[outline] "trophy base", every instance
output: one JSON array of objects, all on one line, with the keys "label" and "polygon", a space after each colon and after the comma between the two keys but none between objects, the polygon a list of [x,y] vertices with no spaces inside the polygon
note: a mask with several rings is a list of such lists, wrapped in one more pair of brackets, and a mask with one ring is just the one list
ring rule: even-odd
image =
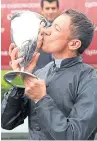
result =
[{"label": "trophy base", "polygon": [[11,72],[7,72],[4,76],[4,80],[9,84],[16,87],[25,88],[23,80],[23,77],[27,76],[27,75],[32,77],[38,79],[35,75],[27,72],[19,71],[9,71]]}]

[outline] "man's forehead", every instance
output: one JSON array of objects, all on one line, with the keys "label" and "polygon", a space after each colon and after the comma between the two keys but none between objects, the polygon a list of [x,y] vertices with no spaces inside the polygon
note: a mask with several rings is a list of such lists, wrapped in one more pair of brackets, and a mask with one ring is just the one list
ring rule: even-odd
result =
[{"label": "man's forehead", "polygon": [[71,21],[71,20],[70,16],[66,15],[67,14],[63,14],[59,16],[54,20],[54,23],[70,23]]},{"label": "man's forehead", "polygon": [[56,1],[51,2],[45,1],[44,0],[44,5],[43,3],[44,7],[57,7],[57,5]]},{"label": "man's forehead", "polygon": [[57,24],[61,29],[61,27],[65,29],[66,28],[67,30],[67,26],[68,28],[71,23],[71,18],[67,15],[63,14],[61,15],[54,20],[53,24]]}]

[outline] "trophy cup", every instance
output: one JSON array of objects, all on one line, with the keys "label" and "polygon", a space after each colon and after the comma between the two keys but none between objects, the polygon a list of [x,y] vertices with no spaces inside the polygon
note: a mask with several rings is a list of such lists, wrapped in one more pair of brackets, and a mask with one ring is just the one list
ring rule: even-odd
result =
[{"label": "trophy cup", "polygon": [[18,58],[24,58],[22,62],[20,63],[21,69],[20,71],[15,70],[8,72],[4,75],[4,79],[5,81],[13,86],[24,88],[23,76],[28,75],[29,75],[37,79],[38,78],[34,75],[30,73],[24,71],[24,69],[30,62],[33,56],[34,52],[38,52],[37,45],[37,40],[40,26],[43,21],[45,27],[46,25],[47,27],[47,22],[45,18],[41,15],[35,12],[29,11],[22,11],[24,12],[19,12],[13,15],[12,19],[11,20],[11,39],[14,44],[15,42],[16,47],[18,47]]}]

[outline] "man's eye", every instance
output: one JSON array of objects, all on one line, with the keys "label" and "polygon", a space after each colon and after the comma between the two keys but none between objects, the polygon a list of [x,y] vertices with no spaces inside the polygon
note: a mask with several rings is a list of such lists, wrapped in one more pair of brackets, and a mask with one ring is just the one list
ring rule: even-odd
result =
[{"label": "man's eye", "polygon": [[58,31],[61,31],[60,27],[57,25],[55,25],[55,29]]},{"label": "man's eye", "polygon": [[53,7],[52,10],[55,10],[57,8]]},{"label": "man's eye", "polygon": [[46,8],[46,10],[49,10],[49,8]]}]

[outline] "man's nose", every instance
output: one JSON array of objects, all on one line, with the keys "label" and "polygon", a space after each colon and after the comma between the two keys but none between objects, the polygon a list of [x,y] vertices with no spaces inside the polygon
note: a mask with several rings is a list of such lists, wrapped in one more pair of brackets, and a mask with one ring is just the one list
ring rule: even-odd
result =
[{"label": "man's nose", "polygon": [[53,12],[53,11],[50,7],[49,12],[51,15]]}]

